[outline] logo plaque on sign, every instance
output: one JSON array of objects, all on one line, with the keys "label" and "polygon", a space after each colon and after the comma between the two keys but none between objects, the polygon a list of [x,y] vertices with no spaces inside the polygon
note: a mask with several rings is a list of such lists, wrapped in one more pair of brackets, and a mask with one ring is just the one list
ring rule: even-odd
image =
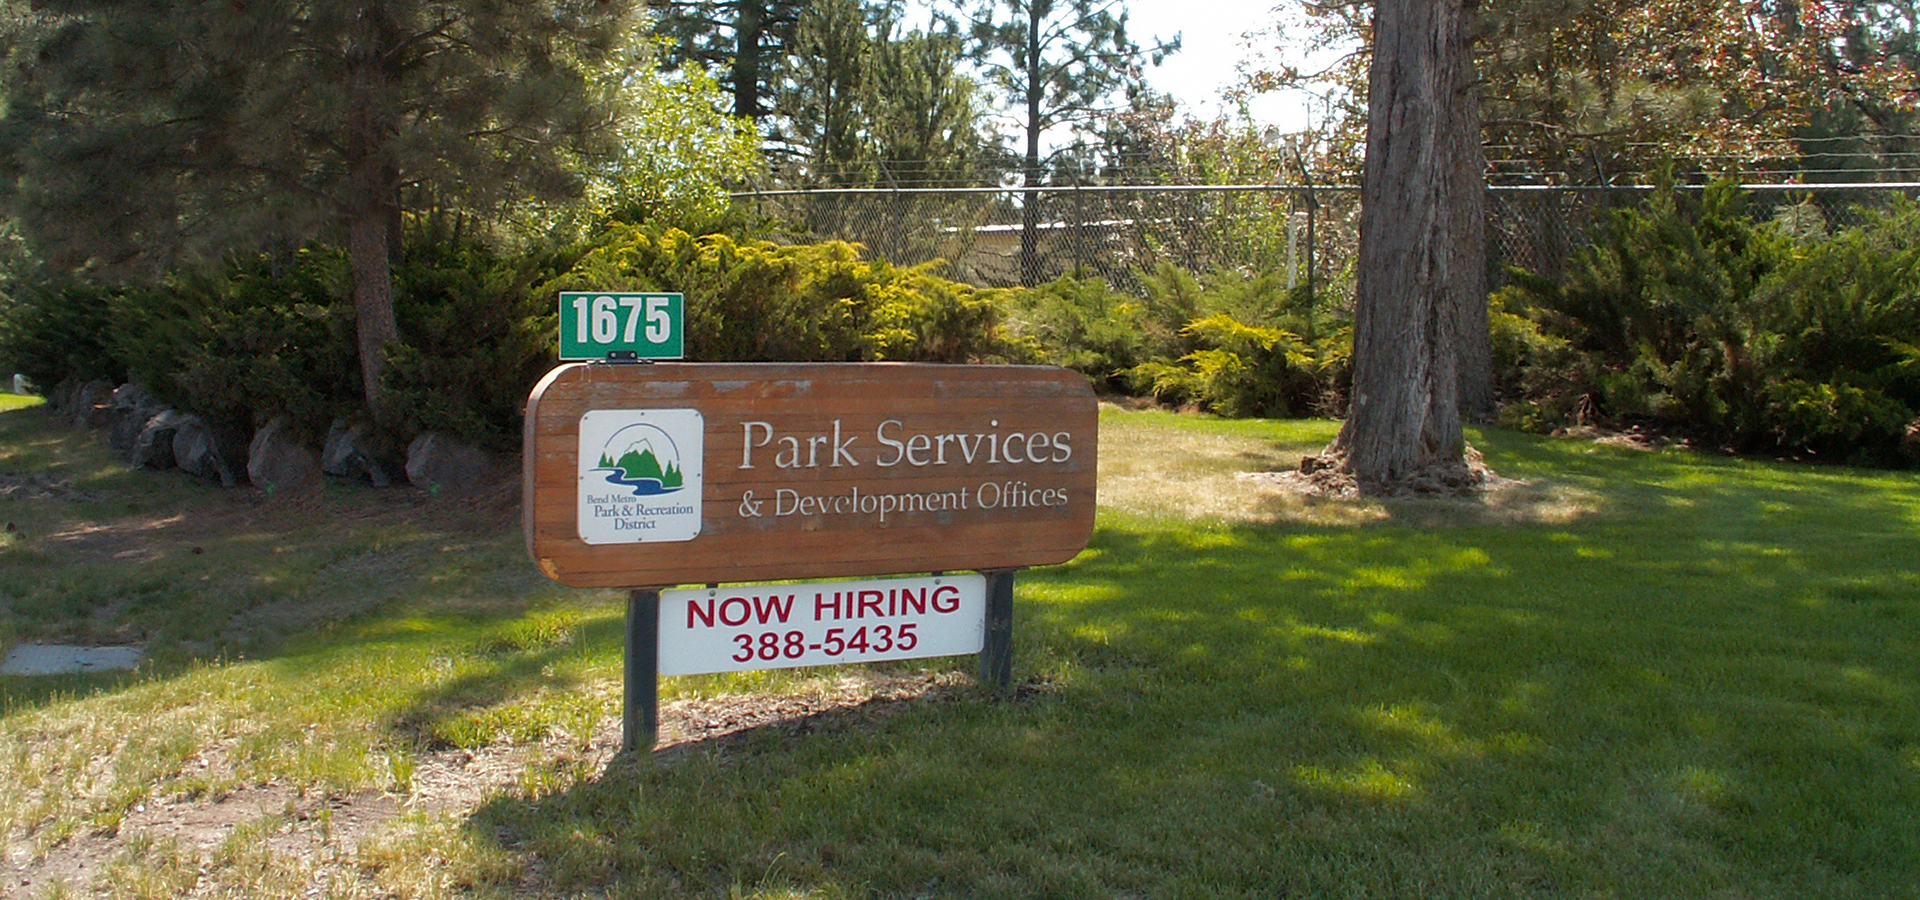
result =
[{"label": "logo plaque on sign", "polygon": [[697,409],[643,409],[639,410],[595,410],[583,414],[579,423],[578,529],[581,540],[588,544],[619,544],[691,541],[702,532],[704,418]]}]

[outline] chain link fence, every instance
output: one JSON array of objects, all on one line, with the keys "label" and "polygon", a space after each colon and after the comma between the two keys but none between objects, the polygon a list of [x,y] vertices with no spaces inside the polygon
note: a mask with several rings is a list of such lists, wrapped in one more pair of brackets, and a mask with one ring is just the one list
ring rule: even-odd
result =
[{"label": "chain link fence", "polygon": [[[873,255],[904,266],[943,259],[945,276],[988,288],[1042,283],[1070,273],[1104,278],[1119,291],[1139,292],[1142,276],[1165,262],[1193,272],[1284,273],[1288,284],[1345,296],[1358,246],[1359,189],[1352,186],[1273,185],[1211,186],[1142,186],[999,188],[845,189],[743,193],[734,197],[810,239],[840,239],[863,244]],[[1653,188],[1495,186],[1488,189],[1488,254],[1495,278],[1509,266],[1556,278],[1611,210],[1645,202]],[[1900,198],[1920,195],[1920,183],[1889,184],[1749,185],[1751,214],[1807,234],[1859,225]]]}]

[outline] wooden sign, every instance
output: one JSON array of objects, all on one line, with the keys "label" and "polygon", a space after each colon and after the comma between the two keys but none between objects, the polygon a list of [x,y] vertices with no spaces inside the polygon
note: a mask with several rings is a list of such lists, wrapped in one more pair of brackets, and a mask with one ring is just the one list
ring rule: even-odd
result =
[{"label": "wooden sign", "polygon": [[1084,376],[1049,367],[791,363],[663,363],[650,365],[572,364],[551,371],[530,395],[525,422],[524,513],[529,552],[548,577],[575,587],[633,587],[1015,568],[1061,563],[1078,554],[1091,536],[1096,505],[1097,409]]}]

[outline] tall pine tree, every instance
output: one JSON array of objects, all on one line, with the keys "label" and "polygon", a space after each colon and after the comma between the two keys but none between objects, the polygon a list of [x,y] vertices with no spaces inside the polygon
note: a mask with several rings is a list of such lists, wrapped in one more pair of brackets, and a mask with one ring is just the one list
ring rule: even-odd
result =
[{"label": "tall pine tree", "polygon": [[78,266],[138,265],[153,270],[191,257],[319,237],[344,241],[350,254],[360,363],[368,406],[380,409],[387,346],[399,338],[393,310],[392,251],[402,211],[412,201],[482,210],[498,203],[577,196],[582,186],[578,163],[612,132],[618,91],[589,77],[625,52],[640,22],[638,0],[532,0],[510,3],[362,0],[350,3],[297,3],[290,0],[177,0],[167,3],[125,3],[114,0],[41,0],[17,48],[0,135],[0,179],[15,218],[51,258]]},{"label": "tall pine tree", "polygon": [[815,0],[802,16],[793,36],[790,75],[777,93],[780,125],[774,129],[778,143],[800,168],[803,182],[814,185],[844,186],[869,182],[862,168],[872,160],[866,146],[863,102],[874,43],[868,32],[867,10],[862,0]]},{"label": "tall pine tree", "polygon": [[962,41],[951,20],[936,16],[929,29],[906,28],[896,5],[849,0],[813,0],[795,32],[789,76],[778,95],[772,145],[792,163],[802,184],[848,186],[914,186],[955,182],[959,174],[971,172],[984,147],[981,108],[974,83],[961,69]]},{"label": "tall pine tree", "polygon": [[795,31],[808,4],[807,0],[650,0],[656,18],[655,33],[668,40],[665,62],[671,68],[692,64],[717,73],[722,86],[733,96],[733,114],[759,121],[772,112],[771,103],[787,73],[787,62]]},{"label": "tall pine tree", "polygon": [[984,112],[976,85],[961,69],[964,44],[952,21],[937,17],[930,29],[904,30],[896,21],[882,20],[867,80],[868,120],[874,151],[884,164],[882,175],[890,186],[966,185],[985,152]]},{"label": "tall pine tree", "polygon": [[[960,10],[970,29],[970,57],[987,72],[990,81],[1021,123],[1025,182],[1030,186],[1039,185],[1043,173],[1042,136],[1057,126],[1082,125],[1119,108],[1114,99],[1127,85],[1138,82],[1147,63],[1158,64],[1166,54],[1179,50],[1179,37],[1142,47],[1128,35],[1124,4],[1117,0],[977,0]],[[1020,264],[1024,283],[1037,281],[1038,195],[1029,191],[1024,198]]]}]

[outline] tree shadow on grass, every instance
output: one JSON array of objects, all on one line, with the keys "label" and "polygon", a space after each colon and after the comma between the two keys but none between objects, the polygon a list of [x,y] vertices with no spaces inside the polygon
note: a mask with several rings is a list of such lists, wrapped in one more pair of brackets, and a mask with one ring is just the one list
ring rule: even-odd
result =
[{"label": "tree shadow on grass", "polygon": [[1887,552],[1911,540],[1915,512],[1897,477],[1852,483],[1738,466],[1702,477],[1693,462],[1635,458],[1567,468],[1620,498],[1610,512],[1570,522],[1437,528],[1298,526],[1174,527],[1159,521],[1110,520],[1078,561],[1020,576],[1015,667],[1033,688],[1013,703],[972,692],[786,718],[671,750],[549,793],[494,797],[472,816],[483,832],[536,860],[542,889],[701,895],[737,890],[944,896],[1286,895],[1463,896],[1866,895],[1919,877],[1920,841],[1906,825],[1920,809],[1911,771],[1920,754],[1920,665],[1903,641],[1915,622],[1912,573]]},{"label": "tree shadow on grass", "polygon": [[522,709],[515,706],[539,697],[578,694],[586,688],[576,666],[561,664],[588,648],[620,645],[625,631],[619,618],[597,618],[532,632],[516,631],[509,620],[482,637],[467,651],[472,671],[422,691],[388,718],[387,729],[404,744],[432,750],[484,744],[503,735],[516,740],[538,739],[552,714],[552,709]]}]

